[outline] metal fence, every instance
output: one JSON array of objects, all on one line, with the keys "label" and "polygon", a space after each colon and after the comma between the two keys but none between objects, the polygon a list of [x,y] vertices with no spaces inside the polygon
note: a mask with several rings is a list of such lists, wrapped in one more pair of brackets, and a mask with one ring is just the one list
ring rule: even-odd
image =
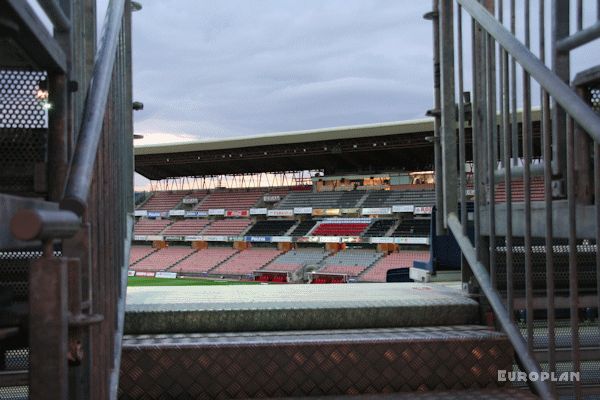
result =
[{"label": "metal fence", "polygon": [[[49,0],[38,2],[53,26],[53,33],[46,33],[40,19],[28,3],[20,0],[2,1],[3,29],[0,33],[16,44],[15,57],[0,60],[0,110],[0,142],[3,170],[0,174],[0,292],[3,317],[0,344],[4,362],[0,363],[0,398],[61,399],[115,399],[117,392],[133,205],[133,145],[131,74],[131,1],[110,0],[100,40],[96,38],[96,0]],[[21,27],[12,33],[11,26]]]},{"label": "metal fence", "polygon": [[[509,336],[518,358],[518,367],[528,372],[579,372],[581,379],[572,382],[530,381],[529,385],[542,399],[572,394],[577,398],[600,393],[600,327],[598,293],[600,286],[600,256],[596,248],[600,239],[600,67],[571,72],[571,51],[600,38],[600,3],[564,0],[538,1],[534,10],[529,1],[433,0],[433,11],[425,16],[434,22],[435,68],[435,104],[430,113],[436,116],[436,167],[438,182],[438,226],[451,230],[459,242],[464,257],[463,284],[471,290],[483,293],[482,304],[490,306],[500,327]],[[467,236],[467,227],[474,224],[474,241]],[[532,113],[541,112],[540,123],[532,123]],[[465,166],[473,162],[472,180],[467,174]],[[594,7],[596,15],[584,14],[584,7]],[[543,190],[536,192],[534,183],[542,180]],[[471,200],[474,204],[474,213],[468,213],[466,207]],[[584,27],[584,16],[594,20]],[[576,23],[574,28],[570,23],[573,10]],[[532,36],[538,39],[537,47],[532,42]],[[532,35],[532,25],[539,30]],[[531,88],[539,84],[539,91]]]}]

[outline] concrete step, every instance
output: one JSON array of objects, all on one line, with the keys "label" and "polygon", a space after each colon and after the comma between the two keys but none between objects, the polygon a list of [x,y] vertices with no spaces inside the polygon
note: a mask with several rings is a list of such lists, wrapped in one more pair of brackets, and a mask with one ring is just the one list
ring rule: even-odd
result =
[{"label": "concrete step", "polygon": [[458,291],[441,286],[418,283],[361,283],[338,285],[259,285],[227,286],[151,287],[128,287],[125,333],[135,334],[270,331],[287,330],[348,329],[474,324],[478,322],[478,304]]},{"label": "concrete step", "polygon": [[480,325],[374,329],[355,329],[320,331],[295,331],[160,335],[126,335],[123,341],[119,398],[124,399],[204,398],[211,399],[343,395],[378,393],[438,391],[495,388],[504,384],[497,381],[498,370],[512,370],[513,351],[505,335]]}]

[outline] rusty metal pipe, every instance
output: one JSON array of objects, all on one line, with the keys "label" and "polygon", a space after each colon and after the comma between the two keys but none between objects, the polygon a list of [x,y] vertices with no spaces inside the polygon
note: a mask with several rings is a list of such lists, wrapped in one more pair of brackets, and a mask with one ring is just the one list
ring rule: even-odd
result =
[{"label": "rusty metal pipe", "polygon": [[67,238],[72,236],[81,228],[81,220],[77,215],[69,211],[61,211],[24,209],[17,212],[12,219],[10,223],[11,232],[17,239],[26,241],[42,239]]}]

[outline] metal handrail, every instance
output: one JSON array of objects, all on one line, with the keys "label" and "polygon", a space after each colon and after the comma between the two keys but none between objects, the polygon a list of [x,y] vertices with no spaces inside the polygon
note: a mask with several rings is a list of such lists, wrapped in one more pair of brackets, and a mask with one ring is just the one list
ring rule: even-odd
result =
[{"label": "metal handrail", "polygon": [[105,110],[116,56],[117,47],[125,6],[125,0],[111,0],[109,4],[107,14],[103,28],[103,34],[100,46],[97,52],[91,82],[84,109],[82,124],[77,140],[75,152],[71,163],[64,197],[60,204],[60,208],[72,211],[81,216],[85,211],[93,173],[98,145],[100,139]]},{"label": "metal handrail", "polygon": [[[541,375],[541,369],[535,353],[534,306],[534,286],[542,286],[534,280],[533,241],[533,233],[531,177],[544,174],[545,247],[546,251],[546,303],[548,327],[548,370],[556,371],[556,336],[555,269],[553,242],[558,231],[567,229],[569,241],[568,264],[568,287],[572,369],[579,372],[581,368],[578,309],[579,305],[578,279],[577,240],[588,236],[579,234],[578,200],[589,202],[586,194],[577,192],[577,182],[587,182],[592,171],[588,161],[590,147],[594,141],[594,190],[600,194],[600,118],[584,99],[582,89],[573,90],[569,85],[569,51],[600,37],[600,26],[598,22],[583,30],[582,2],[578,1],[578,31],[569,36],[569,1],[553,2],[552,71],[545,64],[544,1],[539,4],[540,58],[530,51],[530,2],[524,2],[524,41],[520,41],[516,34],[515,1],[510,1],[511,31],[504,26],[502,1],[496,8],[494,1],[456,0],[459,5],[457,21],[459,63],[462,63],[462,11],[472,17],[473,105],[473,160],[475,172],[474,246],[466,233],[467,222],[463,217],[462,224],[454,210],[445,208],[444,219],[460,246],[464,259],[463,282],[477,283],[503,330],[514,347],[521,369],[528,373]],[[513,267],[513,236],[523,237],[523,278],[526,314],[526,333],[521,332],[514,320],[515,298],[515,275]],[[444,0],[440,14],[446,18],[439,25],[449,24],[442,47],[435,48],[450,66],[444,71],[450,84],[455,78],[451,68],[454,61],[453,0]],[[531,161],[541,154],[534,155],[531,92],[531,79],[539,82],[542,111],[540,129],[543,151],[543,163],[535,164]],[[523,176],[522,231],[513,232],[512,179]],[[552,382],[532,379],[528,384],[541,398],[554,399],[558,390]],[[517,114],[517,64],[522,68],[523,119],[521,124],[522,140],[519,140]],[[503,181],[506,189],[506,207],[497,215],[495,207],[495,183]],[[566,222],[556,229],[554,199],[566,196],[568,211],[559,217]],[[455,116],[455,93],[452,89],[445,97],[441,113],[448,117]],[[454,146],[442,154],[451,160],[441,169],[445,180],[448,168],[457,171],[456,150]],[[506,241],[505,271],[499,271],[498,240],[503,235]],[[579,399],[583,384],[577,379],[574,383],[574,393]],[[580,131],[586,131],[591,141],[576,139]],[[501,118],[497,120],[498,95],[502,99]],[[462,82],[463,72],[459,67],[459,94],[464,91]],[[464,124],[459,122],[458,139],[464,139]],[[523,167],[512,164],[521,158],[519,148],[522,142]],[[595,196],[596,217],[600,216],[599,196]],[[442,133],[453,138],[456,134],[455,129],[448,129]],[[580,180],[576,177],[578,163],[583,165]],[[461,190],[461,201],[464,207],[467,198]],[[456,182],[444,183],[451,191]],[[506,286],[500,286],[503,274],[506,279]],[[496,56],[501,60],[498,76]],[[461,165],[460,180],[466,179]],[[596,232],[596,241],[600,240],[600,227]],[[557,104],[551,112],[550,99]],[[506,298],[500,291],[506,288]],[[498,153],[503,154],[500,165]],[[498,78],[503,86],[497,87]]]},{"label": "metal handrail", "polygon": [[593,111],[567,84],[562,81],[524,45],[489,13],[484,7],[475,0],[456,0],[474,19],[480,25],[541,85],[556,101],[589,135],[596,143],[600,143],[600,116]]},{"label": "metal handrail", "polygon": [[71,237],[77,233],[81,227],[81,222],[80,217],[69,211],[58,210],[26,209],[22,209],[15,214],[11,220],[10,227],[15,238],[25,241],[53,239],[58,238],[67,238]]},{"label": "metal handrail", "polygon": [[[461,249],[463,255],[469,264],[472,272],[502,327],[513,347],[517,356],[526,370],[530,373],[534,372],[540,375],[541,371],[540,365],[533,355],[529,353],[527,345],[516,324],[512,321],[508,312],[498,292],[492,285],[490,276],[484,265],[477,260],[476,250],[471,244],[469,237],[463,234],[462,226],[460,220],[453,212],[447,215],[447,223]],[[552,389],[547,381],[537,380],[531,382],[536,390],[538,395],[545,399],[553,399]]]},{"label": "metal handrail", "polygon": [[38,2],[45,12],[54,26],[55,30],[61,32],[65,32],[71,30],[71,22],[65,14],[63,10],[56,0],[38,0]]},{"label": "metal handrail", "polygon": [[567,52],[586,44],[600,37],[600,22],[596,22],[596,23],[585,29],[579,31],[557,42],[556,49],[561,52]]}]

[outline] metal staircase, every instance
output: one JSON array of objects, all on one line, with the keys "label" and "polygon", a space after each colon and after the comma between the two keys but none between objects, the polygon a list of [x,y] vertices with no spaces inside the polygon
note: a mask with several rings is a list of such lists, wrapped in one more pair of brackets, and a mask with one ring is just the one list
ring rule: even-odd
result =
[{"label": "metal staircase", "polygon": [[[481,306],[493,313],[498,329],[506,333],[518,356],[517,368],[533,376],[555,372],[578,372],[580,377],[567,382],[529,379],[527,385],[541,398],[592,398],[600,393],[600,321],[599,316],[600,260],[597,245],[600,241],[600,121],[598,102],[600,71],[598,67],[583,71],[573,71],[578,65],[571,65],[571,52],[600,38],[600,7],[595,3],[596,16],[588,12],[592,2],[562,0],[537,2],[535,11],[529,1],[434,0],[432,12],[425,15],[434,25],[435,103],[429,114],[435,116],[435,138],[437,187],[438,231],[451,230],[461,247],[463,258],[463,286],[482,296]],[[532,181],[534,176],[543,177],[544,201],[532,201]],[[466,212],[467,186],[473,184],[475,210],[470,220]],[[496,187],[500,182],[506,189],[506,202],[498,205],[495,200]],[[523,199],[512,198],[513,182],[522,182]],[[532,117],[537,102],[541,108],[541,123],[533,124]],[[532,27],[538,27],[536,47],[532,42]],[[473,163],[472,177],[466,173],[466,163]],[[474,241],[469,239],[466,231],[474,227]],[[531,89],[534,81],[540,86],[539,93]],[[524,29],[517,33],[518,24]]]},{"label": "metal staircase", "polygon": [[120,393],[122,399],[207,398],[218,399],[245,398],[329,398],[325,395],[376,399],[394,392],[393,399],[427,394],[426,398],[465,398],[469,396],[501,399],[534,398],[528,391],[511,388],[508,383],[498,381],[498,370],[512,370],[513,351],[506,335],[479,324],[479,310],[477,302],[457,292],[443,287],[409,283],[388,284],[227,286],[199,291],[188,288],[175,292],[162,287],[152,293],[137,287],[130,292],[126,318]]},{"label": "metal staircase", "polygon": [[0,209],[0,399],[101,399],[116,398],[124,313],[126,274],[132,227],[133,192],[130,14],[130,1],[110,1],[101,36],[97,41],[95,0],[40,0],[37,8],[22,0],[0,0]]}]

